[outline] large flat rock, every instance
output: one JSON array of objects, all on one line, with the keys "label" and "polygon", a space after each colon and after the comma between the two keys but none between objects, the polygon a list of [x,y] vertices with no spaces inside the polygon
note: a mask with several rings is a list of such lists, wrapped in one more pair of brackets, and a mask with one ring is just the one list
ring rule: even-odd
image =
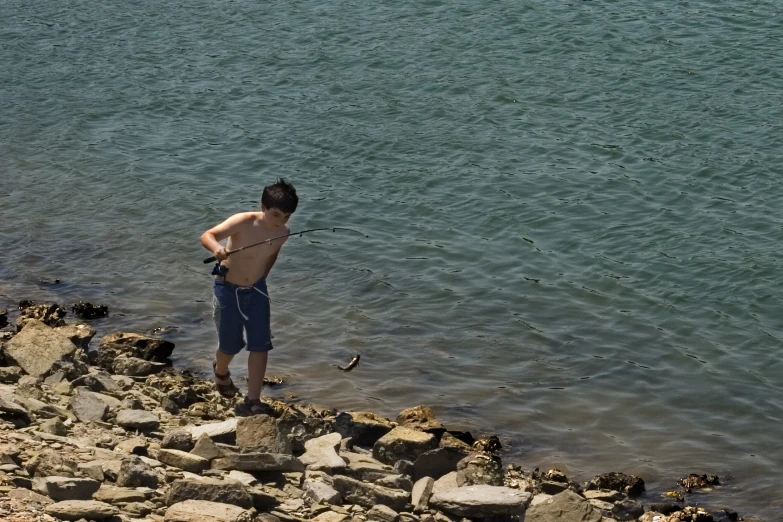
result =
[{"label": "large flat rock", "polygon": [[526,508],[532,497],[530,493],[510,488],[499,486],[478,485],[451,489],[436,493],[430,498],[430,505],[442,511],[456,516],[468,518],[484,518],[498,516],[521,516],[525,514]]},{"label": "large flat rock", "polygon": [[164,518],[164,522],[249,522],[253,520],[253,513],[233,505],[200,500],[188,500],[175,504],[169,507],[166,512]]},{"label": "large flat rock", "polygon": [[71,361],[78,348],[73,342],[39,320],[29,320],[23,329],[5,345],[5,353],[20,367],[28,374],[37,378],[44,377],[53,371],[59,362]]},{"label": "large flat rock", "polygon": [[212,469],[221,470],[258,471],[266,471],[295,472],[304,471],[304,464],[298,459],[291,455],[268,453],[246,453],[213,459],[211,465]]},{"label": "large flat rock", "polygon": [[69,500],[48,505],[44,510],[47,514],[59,519],[68,521],[84,519],[91,520],[101,520],[109,518],[119,513],[119,509],[106,503],[92,500]]}]

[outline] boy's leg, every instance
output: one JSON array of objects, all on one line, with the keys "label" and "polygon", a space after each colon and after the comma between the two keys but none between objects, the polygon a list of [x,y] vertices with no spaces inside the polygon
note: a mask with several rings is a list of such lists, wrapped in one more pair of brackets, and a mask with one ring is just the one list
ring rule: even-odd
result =
[{"label": "boy's leg", "polygon": [[267,365],[268,356],[268,352],[250,352],[248,359],[248,400],[259,400],[262,388]]},{"label": "boy's leg", "polygon": [[228,374],[229,370],[229,365],[234,356],[221,352],[219,348],[216,349],[215,358],[216,363],[215,366],[215,373],[219,375],[224,375]]}]

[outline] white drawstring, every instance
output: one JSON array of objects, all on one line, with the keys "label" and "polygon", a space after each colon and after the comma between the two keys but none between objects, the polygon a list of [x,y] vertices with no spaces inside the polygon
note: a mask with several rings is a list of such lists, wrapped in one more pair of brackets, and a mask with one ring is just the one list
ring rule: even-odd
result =
[{"label": "white drawstring", "polygon": [[255,290],[259,293],[267,298],[271,303],[271,298],[266,294],[256,287],[252,286],[250,287],[239,287],[235,288],[235,294],[238,311],[245,321],[249,321],[249,317],[245,315],[241,309],[238,293],[239,289],[244,289],[251,288]]}]

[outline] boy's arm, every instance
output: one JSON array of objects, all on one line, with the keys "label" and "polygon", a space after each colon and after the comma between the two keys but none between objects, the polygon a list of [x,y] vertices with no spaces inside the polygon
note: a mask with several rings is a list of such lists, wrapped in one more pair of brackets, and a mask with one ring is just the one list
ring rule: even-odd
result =
[{"label": "boy's arm", "polygon": [[263,277],[267,277],[275,263],[277,259],[279,252],[283,245],[288,239],[288,237],[283,238],[275,252],[271,255],[270,255],[268,259],[266,268],[265,268]]},{"label": "boy's arm", "polygon": [[211,228],[203,233],[200,238],[202,246],[214,254],[218,260],[221,261],[227,258],[226,251],[224,247],[218,242],[237,233],[241,230],[248,219],[252,219],[252,215],[248,213],[240,213],[230,217],[223,222]]}]

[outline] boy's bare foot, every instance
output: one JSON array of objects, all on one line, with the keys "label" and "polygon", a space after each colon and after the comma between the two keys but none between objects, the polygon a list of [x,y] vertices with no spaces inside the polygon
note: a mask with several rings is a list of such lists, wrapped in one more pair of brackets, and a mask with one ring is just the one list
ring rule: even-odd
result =
[{"label": "boy's bare foot", "polygon": [[231,378],[231,373],[229,372],[223,375],[216,372],[216,360],[213,365],[214,380],[217,392],[224,398],[231,398],[236,397],[237,389]]}]

